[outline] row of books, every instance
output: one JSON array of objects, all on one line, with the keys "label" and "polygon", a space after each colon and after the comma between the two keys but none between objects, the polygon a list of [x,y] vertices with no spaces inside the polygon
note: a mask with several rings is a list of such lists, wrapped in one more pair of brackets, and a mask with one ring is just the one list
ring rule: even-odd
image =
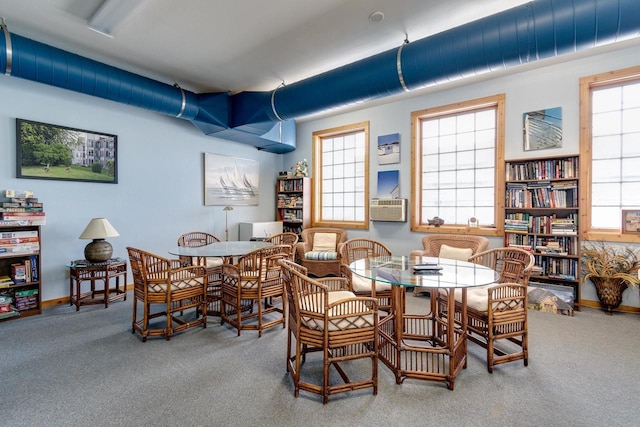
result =
[{"label": "row of books", "polygon": [[298,210],[284,209],[282,213],[281,214],[282,219],[286,221],[303,221],[303,214],[302,210]]},{"label": "row of books", "polygon": [[300,234],[301,233],[303,229],[302,225],[298,226],[294,226],[290,224],[288,225],[283,225],[283,232],[292,232],[298,234]]},{"label": "row of books", "polygon": [[578,269],[578,260],[574,259],[552,258],[534,254],[535,265],[531,275],[542,276],[547,276],[551,278],[562,280],[576,280]]},{"label": "row of books", "polygon": [[565,208],[578,207],[578,191],[575,181],[571,181],[572,185],[555,185],[558,183],[548,186],[546,181],[542,181],[542,184],[507,183],[506,194],[506,208]]},{"label": "row of books", "polygon": [[278,183],[280,192],[288,192],[286,191],[293,192],[299,192],[303,191],[304,183],[302,179],[293,179],[291,180],[279,180]]},{"label": "row of books", "polygon": [[15,306],[18,311],[23,311],[36,308],[38,307],[39,290],[36,288],[32,289],[18,290],[15,291]]},{"label": "row of books", "polygon": [[20,262],[11,264],[10,275],[4,275],[0,276],[0,288],[4,288],[12,286],[16,284],[34,282],[39,280],[38,269],[38,259],[35,255],[25,259]]},{"label": "row of books", "polygon": [[293,196],[289,196],[281,194],[278,197],[277,206],[278,208],[293,207],[303,207],[304,201],[302,197]]},{"label": "row of books", "polygon": [[577,255],[578,243],[576,237],[566,236],[568,237],[560,236],[557,238],[542,238],[538,236],[519,234],[515,234],[505,233],[505,246],[515,247],[519,247],[526,250],[544,255]]},{"label": "row of books", "polygon": [[565,159],[556,159],[533,161],[529,161],[522,163],[508,163],[506,167],[506,181],[517,180],[540,180],[553,179],[576,178],[579,176],[578,157]]},{"label": "row of books", "polygon": [[527,213],[510,213],[506,215],[504,227],[507,232],[527,234],[526,233],[561,235],[577,235],[577,214],[570,214],[563,218],[559,218],[555,215],[534,216]]},{"label": "row of books", "polygon": [[6,231],[0,232],[0,256],[5,255],[9,255],[13,256],[18,255],[24,255],[35,254],[40,251],[40,239],[37,230],[17,230],[15,231]]}]

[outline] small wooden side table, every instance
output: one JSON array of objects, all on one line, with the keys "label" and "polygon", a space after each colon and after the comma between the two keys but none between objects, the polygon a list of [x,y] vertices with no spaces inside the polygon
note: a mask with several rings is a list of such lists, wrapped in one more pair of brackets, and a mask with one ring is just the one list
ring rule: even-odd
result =
[{"label": "small wooden side table", "polygon": [[[118,258],[113,258],[105,262],[95,263],[84,260],[78,260],[71,262],[68,266],[70,270],[70,280],[69,284],[70,294],[70,306],[75,304],[77,312],[81,305],[102,304],[108,309],[109,303],[121,299],[126,300],[127,266],[127,262]],[[90,282],[90,290],[85,292],[81,292],[82,282]],[[102,281],[104,285],[101,290],[96,288],[96,281]],[[123,288],[120,287],[120,277],[124,278]],[[115,287],[111,287],[110,281],[115,278]]]}]

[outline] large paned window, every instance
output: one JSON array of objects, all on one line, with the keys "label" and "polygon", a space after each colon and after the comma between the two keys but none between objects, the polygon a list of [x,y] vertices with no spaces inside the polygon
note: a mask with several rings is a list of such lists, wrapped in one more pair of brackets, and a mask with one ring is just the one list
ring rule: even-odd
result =
[{"label": "large paned window", "polygon": [[369,122],[363,122],[336,128],[313,132],[313,162],[314,166],[313,193],[313,215],[312,222],[314,226],[323,226],[367,229],[369,221],[368,209],[369,189]]},{"label": "large paned window", "polygon": [[[475,234],[498,235],[502,233],[504,217],[504,94],[476,100],[418,111],[412,113],[412,205],[413,211],[411,227],[412,231],[445,232],[463,232]],[[428,220],[438,217],[444,220],[444,225],[439,227],[429,226]],[[470,227],[470,221],[474,217],[479,227]]]},{"label": "large paned window", "polygon": [[640,66],[628,69],[586,77],[580,79],[581,132],[580,139],[581,171],[580,175],[582,208],[581,212],[582,218],[581,223],[583,238],[590,240],[629,241],[640,241],[637,235],[629,234],[622,235],[622,209],[640,210]]}]

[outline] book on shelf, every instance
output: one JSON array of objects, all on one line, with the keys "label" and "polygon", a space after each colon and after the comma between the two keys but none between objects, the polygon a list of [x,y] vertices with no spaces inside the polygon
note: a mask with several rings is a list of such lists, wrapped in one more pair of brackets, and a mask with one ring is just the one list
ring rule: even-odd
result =
[{"label": "book on shelf", "polygon": [[34,242],[39,242],[39,238],[37,236],[35,237],[12,237],[6,238],[0,237],[0,245],[13,244],[27,243]]},{"label": "book on shelf", "polygon": [[38,237],[38,231],[36,230],[25,230],[23,231],[6,231],[0,232],[0,238],[15,238],[34,237]]},{"label": "book on shelf", "polygon": [[22,263],[16,263],[11,265],[11,276],[15,284],[21,283],[25,283],[27,280],[26,269],[26,265]]},{"label": "book on shelf", "polygon": [[14,285],[14,281],[13,280],[10,276],[6,275],[2,275],[1,277],[0,275],[0,288],[7,287]]},{"label": "book on shelf", "polygon": [[28,243],[10,244],[4,244],[0,245],[0,255],[5,254],[31,254],[39,252],[40,247],[39,242],[26,242]]}]

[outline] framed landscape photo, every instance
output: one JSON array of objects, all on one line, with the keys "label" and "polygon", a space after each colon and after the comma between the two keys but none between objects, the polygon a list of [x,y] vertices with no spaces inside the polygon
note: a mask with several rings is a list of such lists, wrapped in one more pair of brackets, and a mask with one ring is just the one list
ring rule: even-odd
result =
[{"label": "framed landscape photo", "polygon": [[17,118],[16,123],[16,178],[41,179],[109,183],[113,184],[117,183],[117,135],[38,122]]},{"label": "framed landscape photo", "polygon": [[622,233],[629,234],[640,234],[640,210],[622,210]]}]

